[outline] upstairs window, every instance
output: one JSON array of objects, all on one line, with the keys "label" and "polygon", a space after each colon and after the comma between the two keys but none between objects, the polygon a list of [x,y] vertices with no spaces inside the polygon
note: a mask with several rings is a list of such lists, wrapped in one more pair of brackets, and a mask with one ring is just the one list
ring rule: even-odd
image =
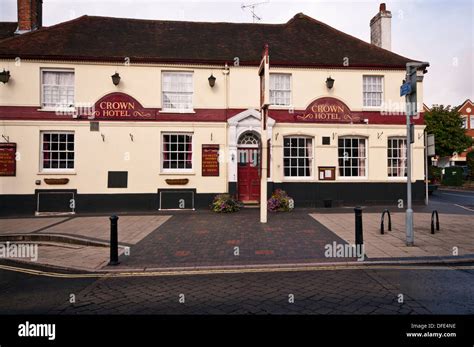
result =
[{"label": "upstairs window", "polygon": [[169,111],[188,112],[193,110],[193,72],[162,72],[162,109],[165,111]]},{"label": "upstairs window", "polygon": [[70,108],[74,107],[74,71],[42,70],[42,102],[41,104],[42,108]]},{"label": "upstairs window", "polygon": [[283,106],[290,106],[291,102],[291,75],[289,74],[272,73],[270,76],[270,102],[272,105]]},{"label": "upstairs window", "polygon": [[363,106],[368,107],[381,107],[383,100],[383,76],[363,76]]}]

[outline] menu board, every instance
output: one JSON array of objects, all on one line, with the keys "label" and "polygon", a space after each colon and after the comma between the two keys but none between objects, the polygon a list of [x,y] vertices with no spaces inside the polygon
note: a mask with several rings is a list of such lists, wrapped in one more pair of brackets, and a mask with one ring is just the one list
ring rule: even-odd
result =
[{"label": "menu board", "polygon": [[219,145],[202,145],[202,176],[219,176]]},{"label": "menu board", "polygon": [[320,180],[335,180],[335,167],[318,167],[319,179]]},{"label": "menu board", "polygon": [[16,143],[0,143],[0,176],[16,176]]}]

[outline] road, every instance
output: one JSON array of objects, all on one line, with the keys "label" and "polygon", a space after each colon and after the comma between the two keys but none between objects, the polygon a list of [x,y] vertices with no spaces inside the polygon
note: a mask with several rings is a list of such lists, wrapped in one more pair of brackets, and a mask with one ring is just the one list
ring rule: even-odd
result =
[{"label": "road", "polygon": [[[172,314],[408,314],[474,314],[474,267],[459,269],[454,268],[404,269],[358,269],[232,274],[213,274],[181,276],[70,279],[45,277],[22,273],[0,270],[0,314]],[[75,295],[75,303],[70,303],[71,294]]]},{"label": "road", "polygon": [[449,212],[466,212],[470,213],[474,212],[474,192],[470,191],[443,190],[442,190],[436,190],[430,198],[430,205],[436,206],[437,205],[441,206],[445,209],[449,210]]}]

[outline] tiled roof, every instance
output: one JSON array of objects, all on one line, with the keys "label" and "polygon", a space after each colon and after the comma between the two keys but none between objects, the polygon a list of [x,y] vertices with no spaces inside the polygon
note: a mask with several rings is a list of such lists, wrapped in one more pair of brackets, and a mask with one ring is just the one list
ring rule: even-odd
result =
[{"label": "tiled roof", "polygon": [[0,40],[7,39],[5,38],[13,37],[15,32],[17,28],[17,22],[0,22]]},{"label": "tiled roof", "polygon": [[259,62],[264,44],[269,44],[270,59],[271,65],[294,66],[342,67],[345,60],[352,67],[404,68],[409,59],[375,46],[337,30],[304,14],[297,14],[285,24],[222,23],[149,20],[86,16],[4,40],[0,46],[0,58],[11,58],[18,57],[36,59],[103,61],[123,61],[126,56],[133,62],[203,63],[213,64],[234,63],[234,58],[238,57],[241,65],[253,65]]}]

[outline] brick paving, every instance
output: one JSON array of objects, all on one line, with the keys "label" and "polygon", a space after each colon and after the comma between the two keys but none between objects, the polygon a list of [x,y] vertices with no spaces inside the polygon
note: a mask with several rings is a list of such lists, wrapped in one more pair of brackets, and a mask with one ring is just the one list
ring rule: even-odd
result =
[{"label": "brick paving", "polygon": [[[403,303],[398,303],[398,295],[403,292],[397,282],[384,281],[375,270],[336,270],[332,271],[244,274],[203,275],[191,276],[123,278],[103,278],[91,284],[76,294],[76,304],[67,303],[49,313],[74,314],[344,314],[429,314],[429,310],[405,293]],[[294,303],[290,303],[290,298],[294,298]],[[184,303],[179,302],[184,297]]]},{"label": "brick paving", "polygon": [[[381,213],[363,213],[363,223],[365,252],[369,258],[391,258],[414,257],[445,256],[453,256],[453,247],[457,247],[458,255],[474,254],[474,214],[458,214],[440,213],[440,230],[431,235],[431,214],[418,212],[414,216],[415,247],[407,247],[405,243],[405,213],[396,212],[391,214],[392,222],[392,231],[388,231],[388,219],[385,215],[385,233],[381,236],[380,231]],[[333,213],[329,214],[317,213],[312,213],[311,216],[347,242],[353,245],[355,236],[354,229],[354,215],[349,213]]]},{"label": "brick paving", "polygon": [[196,213],[180,213],[175,215],[158,229],[149,235],[130,249],[130,256],[120,256],[121,267],[143,267],[152,268],[182,266],[236,265],[304,262],[351,261],[356,258],[326,258],[324,254],[324,245],[334,242],[345,244],[346,242],[310,217],[305,210],[288,213],[270,214],[267,224],[260,224],[259,219],[259,211],[255,209],[245,209],[237,213],[229,214],[218,214],[208,211],[200,211]]}]

